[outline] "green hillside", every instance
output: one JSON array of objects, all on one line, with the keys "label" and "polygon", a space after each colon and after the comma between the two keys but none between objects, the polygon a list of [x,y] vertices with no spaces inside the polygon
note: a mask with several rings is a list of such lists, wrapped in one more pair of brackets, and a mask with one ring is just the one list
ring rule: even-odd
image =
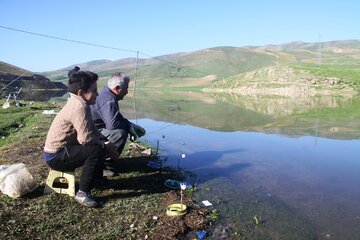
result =
[{"label": "green hillside", "polygon": [[203,91],[210,92],[222,92],[239,94],[243,95],[262,96],[267,95],[272,96],[296,98],[306,96],[344,95],[355,95],[360,88],[360,73],[357,68],[351,67],[327,66],[323,66],[312,64],[294,64],[292,65],[279,65],[262,68],[249,72],[238,74],[214,83],[208,88],[204,88]]},{"label": "green hillside", "polygon": [[23,76],[33,76],[34,74],[33,72],[23,69],[7,63],[0,61],[0,75],[3,74],[21,75],[23,74]]},{"label": "green hillside", "polygon": [[[319,59],[319,43],[293,42],[279,45],[275,45],[240,47],[234,47],[226,46],[209,48],[187,53],[176,53],[147,59],[141,58],[137,62],[136,58],[119,59],[115,61],[105,60],[98,60],[85,63],[75,64],[86,70],[95,71],[100,77],[99,86],[104,85],[111,73],[118,71],[127,72],[133,79],[136,78],[139,87],[148,88],[172,88],[199,89],[207,87],[231,77],[244,73],[251,72],[272,66],[283,65],[288,66],[296,70],[306,72],[315,76],[321,76],[341,78],[341,80],[348,83],[352,86],[356,87],[358,74],[356,68],[360,66],[360,41],[356,40],[345,40],[341,41],[322,42],[321,47],[321,70],[315,70]],[[62,69],[43,73],[45,76],[54,81],[67,82],[67,73],[74,65]]]},{"label": "green hillside", "polygon": [[[171,61],[178,65],[171,65],[160,61],[152,65],[139,65],[139,81],[143,87],[150,87],[154,86],[161,87],[173,87],[200,86],[204,87],[208,85],[213,81],[237,74],[235,73],[244,72],[255,69],[259,67],[272,65],[275,59],[276,58],[265,53],[258,53],[247,49],[231,47],[219,47],[215,48],[207,49],[180,56]],[[208,81],[204,80],[207,76],[212,76]]]},{"label": "green hillside", "polygon": [[303,64],[301,65],[294,65],[293,67],[296,69],[304,70],[308,72],[317,76],[324,77],[330,77],[337,78],[344,84],[346,84],[353,87],[358,90],[360,90],[360,68],[356,66],[350,66],[352,65],[347,66],[333,65],[323,65],[307,64]]},{"label": "green hillside", "polygon": [[[228,47],[218,47],[216,48],[207,49],[185,54],[175,54],[165,58],[158,57],[164,61],[153,59],[140,59],[137,71],[137,79],[140,87],[171,87],[177,85],[180,81],[185,87],[188,83],[197,86],[206,86],[211,83],[204,84],[201,80],[199,84],[193,83],[202,78],[211,75],[216,75],[215,79],[219,79],[233,75],[240,72],[244,72],[255,69],[260,67],[272,65],[277,58],[264,52],[259,52],[252,50],[242,48]],[[82,63],[78,65],[85,70],[96,71],[100,77],[108,77],[112,72],[121,71],[126,72],[134,77],[136,64],[132,58],[128,61],[124,61],[120,62],[116,65],[112,64],[110,68],[109,63],[101,65],[81,67]],[[44,75],[56,81],[66,81],[67,75],[67,71],[71,68],[66,68],[61,70],[43,73]]]}]

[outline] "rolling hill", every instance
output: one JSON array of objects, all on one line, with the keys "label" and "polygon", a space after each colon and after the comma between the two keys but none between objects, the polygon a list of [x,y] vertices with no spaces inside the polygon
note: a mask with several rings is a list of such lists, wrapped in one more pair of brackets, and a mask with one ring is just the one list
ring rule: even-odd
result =
[{"label": "rolling hill", "polygon": [[[234,82],[234,76],[251,72],[255,73],[267,67],[276,66],[280,65],[298,69],[301,69],[306,72],[310,71],[315,78],[318,74],[323,77],[328,72],[345,81],[350,77],[353,85],[357,85],[358,74],[356,70],[360,65],[360,40],[344,40],[340,41],[323,42],[321,50],[321,65],[316,65],[319,60],[319,43],[309,43],[300,41],[277,45],[255,46],[238,47],[224,46],[214,47],[186,53],[187,52],[176,53],[150,58],[126,58],[113,61],[107,60],[97,60],[84,63],[79,63],[57,70],[40,73],[53,81],[67,83],[67,73],[73,66],[78,65],[83,70],[87,70],[97,72],[100,78],[99,83],[100,87],[105,84],[111,73],[118,71],[127,72],[133,79],[136,78],[137,86],[144,88],[187,88],[198,89],[207,88],[218,82],[225,83],[227,78],[231,78]],[[17,73],[22,71],[18,68]],[[341,72],[341,68],[346,70]],[[351,69],[351,74],[347,71]],[[137,73],[135,77],[135,70]]]},{"label": "rolling hill", "polygon": [[[319,47],[319,43],[310,43],[297,41],[279,45],[236,47],[226,46],[209,48],[187,53],[177,53],[151,58],[141,58],[137,60],[134,58],[127,58],[114,61],[106,60],[100,60],[76,64],[84,70],[94,71],[98,73],[100,77],[99,85],[105,84],[106,80],[111,73],[117,71],[121,71],[126,72],[134,78],[136,65],[138,65],[136,79],[139,87],[152,87],[171,88],[175,87],[198,88],[208,87],[215,82],[240,74],[257,70],[266,67],[280,65],[292,65],[296,64],[300,66],[308,64],[316,64],[319,59],[318,51]],[[334,41],[322,43],[322,65],[328,66],[334,66],[357,67],[360,65],[360,41],[356,40],[346,40],[342,41]],[[74,65],[59,70],[41,73],[52,80],[66,82],[67,73]]]},{"label": "rolling hill", "polygon": [[23,74],[23,76],[30,76],[34,75],[34,73],[30,71],[23,69],[7,63],[0,61],[0,74],[3,75],[10,74],[14,75],[18,75],[18,76]]}]

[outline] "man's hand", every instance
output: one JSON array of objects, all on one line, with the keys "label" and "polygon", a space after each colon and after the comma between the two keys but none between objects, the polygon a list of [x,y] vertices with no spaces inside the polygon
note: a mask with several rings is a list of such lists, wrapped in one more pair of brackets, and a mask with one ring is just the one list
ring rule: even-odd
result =
[{"label": "man's hand", "polygon": [[145,129],[140,126],[133,123],[130,123],[130,140],[132,141],[136,141],[138,137],[140,137],[146,134],[146,133]]},{"label": "man's hand", "polygon": [[110,157],[112,160],[116,160],[118,159],[120,154],[119,153],[116,148],[114,144],[110,142],[105,142],[105,151],[106,155]]},{"label": "man's hand", "polygon": [[132,142],[136,141],[138,137],[134,128],[132,124],[130,124],[130,128],[129,132],[130,136],[130,141]]}]

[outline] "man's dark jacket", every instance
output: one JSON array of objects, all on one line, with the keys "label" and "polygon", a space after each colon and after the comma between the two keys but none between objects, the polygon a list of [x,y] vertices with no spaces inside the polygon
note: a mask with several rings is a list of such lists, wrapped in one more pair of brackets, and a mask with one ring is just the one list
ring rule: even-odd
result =
[{"label": "man's dark jacket", "polygon": [[129,132],[130,123],[127,119],[123,117],[119,110],[119,106],[117,97],[106,85],[100,92],[96,100],[96,104],[91,106],[91,112],[93,121],[95,125],[98,129],[105,128],[109,130],[119,129],[123,129]]}]

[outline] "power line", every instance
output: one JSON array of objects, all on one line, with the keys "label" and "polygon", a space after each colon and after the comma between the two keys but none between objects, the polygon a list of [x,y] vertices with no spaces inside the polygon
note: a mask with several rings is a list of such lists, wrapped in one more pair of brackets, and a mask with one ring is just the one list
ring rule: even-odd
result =
[{"label": "power line", "polygon": [[43,37],[58,40],[74,43],[86,45],[114,50],[125,52],[135,53],[138,55],[139,53],[143,55],[163,62],[172,65],[179,67],[184,68],[190,69],[204,74],[209,74],[211,73],[207,73],[200,70],[185,66],[180,65],[163,59],[159,57],[155,57],[140,51],[127,49],[119,48],[105,45],[101,44],[97,44],[89,42],[75,40],[46,34],[39,33],[28,31],[21,29],[4,26],[0,25],[0,28],[17,32]]},{"label": "power line", "polygon": [[37,36],[49,38],[58,40],[70,42],[79,44],[88,45],[96,47],[104,48],[121,51],[136,53],[137,51],[126,49],[125,49],[114,47],[98,44],[87,42],[69,39],[61,37],[55,36],[39,33],[32,32],[14,28],[3,26],[0,25],[0,29],[1,28],[13,31],[24,33]]},{"label": "power line", "polygon": [[322,39],[322,35],[323,34],[319,33],[319,47],[318,60],[318,64],[321,65],[322,63],[322,47],[321,44],[322,46],[322,41],[321,37]]}]

